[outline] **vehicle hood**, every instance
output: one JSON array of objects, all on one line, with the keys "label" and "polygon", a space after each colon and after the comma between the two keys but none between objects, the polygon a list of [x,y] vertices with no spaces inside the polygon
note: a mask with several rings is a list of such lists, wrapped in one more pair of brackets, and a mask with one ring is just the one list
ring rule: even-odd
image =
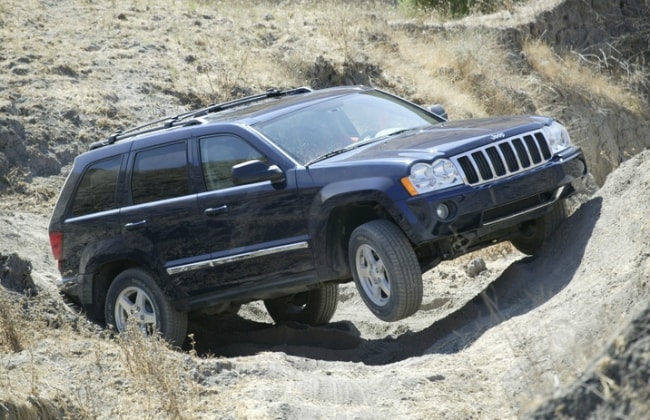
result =
[{"label": "vehicle hood", "polygon": [[450,156],[500,140],[527,132],[538,130],[552,122],[551,118],[532,116],[513,116],[504,117],[462,120],[442,123],[422,130],[412,131],[378,140],[325,160],[324,162],[335,163],[354,162],[365,160],[383,160],[390,159],[411,161],[422,159],[429,160],[439,156]]}]

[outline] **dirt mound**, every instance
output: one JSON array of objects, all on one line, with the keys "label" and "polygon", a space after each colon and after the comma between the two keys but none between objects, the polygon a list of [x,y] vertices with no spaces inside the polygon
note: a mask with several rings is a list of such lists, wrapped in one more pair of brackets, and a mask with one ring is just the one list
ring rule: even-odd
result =
[{"label": "dirt mound", "polygon": [[614,343],[609,346],[605,354],[597,360],[591,368],[563,395],[553,398],[525,417],[534,419],[579,418],[619,418],[640,419],[645,417],[650,411],[650,353],[650,305],[632,320],[631,324],[614,339]]},{"label": "dirt mound", "polygon": [[[198,52],[206,48],[205,41],[196,40],[193,47],[184,46],[175,54],[165,31],[142,37],[138,31],[148,27],[151,18],[161,22],[160,28],[175,24],[156,11],[133,7],[96,22],[104,28],[104,37],[82,36],[83,31],[92,31],[93,8],[79,9],[88,15],[66,25],[79,25],[76,33],[57,35],[44,30],[49,15],[42,9],[19,5],[6,15],[0,25],[7,34],[6,52],[0,54],[0,64],[5,76],[0,81],[0,193],[38,194],[47,200],[52,200],[61,181],[35,189],[31,184],[36,178],[56,176],[92,142],[107,136],[113,131],[189,107],[196,107],[234,95],[248,94],[277,85],[277,81],[244,74],[257,48],[264,48],[279,64],[272,69],[288,69],[279,79],[291,84],[321,87],[343,84],[374,84],[412,97],[421,104],[433,100],[422,95],[383,60],[384,55],[370,54],[370,46],[391,54],[399,53],[399,39],[404,31],[414,38],[481,27],[489,28],[503,41],[511,65],[525,73],[530,71],[521,56],[523,43],[532,39],[546,41],[559,51],[573,51],[592,67],[622,79],[647,100],[649,96],[647,78],[633,79],[632,70],[649,60],[650,12],[644,0],[628,0],[614,3],[603,0],[592,1],[588,8],[581,0],[547,1],[542,6],[527,4],[520,11],[464,20],[459,23],[434,25],[412,22],[392,24],[376,13],[361,16],[355,23],[368,25],[335,33],[324,16],[305,17],[298,25],[280,28],[281,10],[270,10],[262,16],[251,34],[240,32],[234,17],[221,17],[216,13],[181,12],[176,18],[186,27],[194,27],[203,34],[208,26],[223,39],[250,48],[247,56],[221,54],[217,63],[210,62]],[[647,147],[648,113],[646,108],[634,111],[615,103],[601,101],[550,80],[536,92],[524,92],[504,86],[513,103],[521,103],[521,112],[549,112],[570,126],[575,141],[584,147],[597,184],[602,185],[607,174],[623,161]],[[32,16],[24,21],[24,29],[36,34],[34,38],[26,41],[12,36],[23,14]],[[319,30],[342,48],[342,56],[328,52],[324,40],[314,38]],[[40,49],[43,44],[62,49],[59,58]],[[535,108],[531,97],[541,93],[546,109]],[[194,86],[183,86],[181,76],[189,73]],[[296,56],[297,52],[307,50],[311,37],[316,50]],[[476,91],[489,103],[493,93]],[[347,10],[341,19],[344,25],[354,12]],[[59,47],[62,42],[79,46],[75,48]],[[475,77],[471,72],[462,77]]]},{"label": "dirt mound", "polygon": [[22,293],[36,293],[36,288],[33,280],[31,276],[32,266],[30,261],[22,259],[18,254],[14,253],[7,256],[0,254],[0,285],[9,290]]}]

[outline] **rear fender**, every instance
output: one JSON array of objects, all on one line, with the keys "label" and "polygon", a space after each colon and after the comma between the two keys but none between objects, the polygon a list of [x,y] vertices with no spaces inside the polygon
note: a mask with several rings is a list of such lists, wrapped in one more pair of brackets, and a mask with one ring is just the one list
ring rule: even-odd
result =
[{"label": "rear fender", "polygon": [[131,243],[127,243],[121,238],[113,238],[108,240],[91,244],[85,248],[80,259],[79,271],[81,280],[80,284],[79,297],[84,305],[92,305],[96,299],[103,299],[103,295],[117,274],[125,269],[133,267],[139,267],[150,273],[164,294],[170,297],[170,301],[177,299],[179,290],[172,284],[167,273],[162,269],[163,263],[156,256],[155,247],[149,243],[138,243],[136,247]]}]

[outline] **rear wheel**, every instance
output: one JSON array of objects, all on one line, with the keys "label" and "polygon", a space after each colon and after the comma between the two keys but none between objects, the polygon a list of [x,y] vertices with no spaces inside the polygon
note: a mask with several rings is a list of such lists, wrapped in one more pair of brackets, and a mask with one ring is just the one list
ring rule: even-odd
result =
[{"label": "rear wheel", "polygon": [[567,217],[566,203],[561,200],[552,206],[554,207],[547,213],[535,220],[530,222],[524,223],[521,228],[521,232],[515,237],[511,239],[512,245],[521,252],[528,255],[534,255],[538,253],[545,241],[561,224]]},{"label": "rear wheel", "polygon": [[111,284],[106,297],[105,314],[106,323],[113,326],[119,332],[126,332],[127,322],[135,322],[140,330],[147,334],[159,333],[172,344],[179,346],[183,344],[187,328],[187,313],[176,311],[171,305],[148,273],[140,269],[128,269],[119,274]]},{"label": "rear wheel", "polygon": [[272,319],[277,323],[287,321],[294,321],[316,326],[325,324],[330,321],[336,310],[338,299],[338,284],[329,283],[319,288],[296,294],[272,299],[268,299],[264,301],[265,306]]},{"label": "rear wheel", "polygon": [[349,244],[349,260],[353,277],[359,293],[367,306],[379,319],[390,322],[405,318],[416,312],[421,306],[423,291],[422,279],[419,262],[408,239],[395,224],[386,220],[375,220],[357,227],[352,233]]}]

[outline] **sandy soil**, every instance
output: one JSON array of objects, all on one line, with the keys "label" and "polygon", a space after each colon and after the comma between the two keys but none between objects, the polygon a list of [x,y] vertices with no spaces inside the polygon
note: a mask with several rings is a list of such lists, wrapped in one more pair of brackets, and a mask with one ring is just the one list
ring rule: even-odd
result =
[{"label": "sandy soil", "polygon": [[[646,219],[647,189],[650,185],[650,152],[643,152],[623,165],[608,178],[606,185],[574,212],[536,258],[525,257],[505,248],[486,257],[487,270],[470,279],[465,269],[472,257],[441,265],[425,275],[425,297],[422,310],[409,319],[389,324],[379,321],[366,309],[351,286],[342,288],[340,308],[332,324],[318,328],[295,325],[273,325],[260,304],[245,305],[238,316],[215,325],[207,321],[192,324],[198,355],[168,354],[190,371],[198,389],[192,416],[200,417],[275,418],[518,418],[540,397],[558,393],[582,375],[618,333],[647,304],[650,293],[647,280],[650,275],[650,224]],[[36,365],[43,396],[61,389],[72,395],[83,394],[79,386],[102,388],[101,395],[110,395],[115,401],[102,401],[99,417],[121,412],[134,396],[121,390],[124,372],[120,368],[110,369],[121,352],[119,345],[96,337],[84,339],[66,334],[54,332],[27,352],[0,355],[0,382],[6,385],[2,394],[22,391],[30,382],[29,371]],[[32,277],[45,294],[55,276],[45,234],[47,218],[42,214],[14,211],[0,217],[3,239],[0,254],[14,252],[34,262]],[[83,375],[92,375],[92,386]]]}]

